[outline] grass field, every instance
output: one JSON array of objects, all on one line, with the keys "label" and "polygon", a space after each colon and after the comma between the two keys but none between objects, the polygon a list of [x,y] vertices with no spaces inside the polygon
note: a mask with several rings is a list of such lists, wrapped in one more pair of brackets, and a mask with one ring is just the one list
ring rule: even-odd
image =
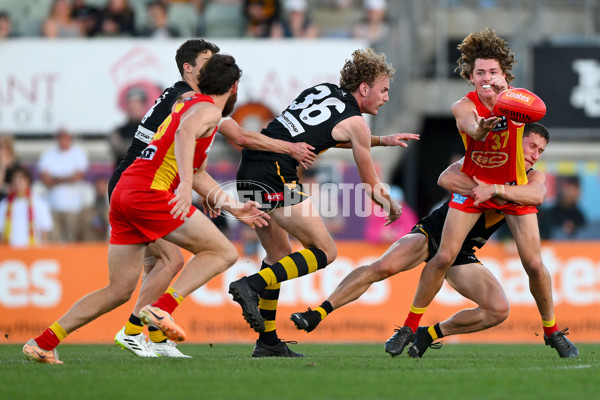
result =
[{"label": "grass field", "polygon": [[249,356],[253,345],[183,344],[179,348],[194,359],[140,359],[117,347],[108,345],[64,345],[59,348],[64,365],[44,365],[26,361],[21,353],[21,345],[0,345],[0,400],[71,399],[166,399],[170,400],[197,399],[411,399],[544,399],[591,399],[600,397],[600,344],[579,344],[580,357],[576,359],[560,359],[555,351],[543,345],[480,345],[448,344],[439,350],[429,350],[423,359],[410,359],[405,354],[393,359],[385,353],[381,344],[346,345],[342,344],[296,345],[293,350],[303,352],[307,357],[300,359],[253,359]]}]

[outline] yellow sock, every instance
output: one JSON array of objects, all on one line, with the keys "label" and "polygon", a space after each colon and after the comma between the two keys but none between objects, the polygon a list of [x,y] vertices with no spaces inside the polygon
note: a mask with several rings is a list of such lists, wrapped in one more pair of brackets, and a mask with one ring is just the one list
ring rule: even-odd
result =
[{"label": "yellow sock", "polygon": [[137,335],[143,332],[143,325],[137,325],[130,323],[132,322],[127,321],[124,331],[125,335]]},{"label": "yellow sock", "polygon": [[315,311],[319,312],[319,313],[321,316],[321,320],[325,319],[325,318],[328,314],[324,308],[320,306],[316,308]]},{"label": "yellow sock", "polygon": [[55,322],[48,328],[53,331],[57,338],[61,341],[65,338],[66,338],[67,334],[63,327],[57,322]]},{"label": "yellow sock", "polygon": [[150,330],[148,336],[151,341],[155,343],[157,343],[165,341],[167,337],[162,331],[158,330]]}]

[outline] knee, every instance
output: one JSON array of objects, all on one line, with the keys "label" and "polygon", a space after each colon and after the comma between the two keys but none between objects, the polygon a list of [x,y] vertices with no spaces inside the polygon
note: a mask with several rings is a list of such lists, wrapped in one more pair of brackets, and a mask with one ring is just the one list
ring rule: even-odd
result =
[{"label": "knee", "polygon": [[489,313],[489,327],[497,326],[508,318],[510,308],[508,302],[506,301],[499,303],[495,304],[490,308]]},{"label": "knee", "polygon": [[393,263],[388,260],[378,260],[369,265],[368,269],[370,270],[373,282],[380,281],[389,278],[395,274],[394,267]]},{"label": "knee", "polygon": [[440,250],[434,258],[435,262],[434,265],[436,269],[446,270],[452,265],[456,258],[457,254],[449,251],[444,251]]},{"label": "knee", "polygon": [[238,259],[239,255],[237,250],[234,245],[229,242],[219,254],[223,261],[223,268],[222,272],[232,266]]},{"label": "knee", "polygon": [[168,267],[173,273],[173,275],[177,274],[183,267],[185,263],[185,260],[183,256],[179,250],[174,256],[170,258],[169,262]]},{"label": "knee", "polygon": [[537,279],[544,275],[545,268],[542,261],[540,257],[538,257],[526,260],[523,260],[523,265],[525,270],[527,274],[530,279]]},{"label": "knee", "polygon": [[330,246],[329,246],[325,249],[325,253],[327,258],[327,265],[331,264],[337,257],[337,249],[336,245],[332,242]]},{"label": "knee", "polygon": [[110,297],[113,307],[117,307],[129,301],[133,293],[135,286],[131,288],[121,285],[117,286],[109,284],[108,289],[110,293]]}]

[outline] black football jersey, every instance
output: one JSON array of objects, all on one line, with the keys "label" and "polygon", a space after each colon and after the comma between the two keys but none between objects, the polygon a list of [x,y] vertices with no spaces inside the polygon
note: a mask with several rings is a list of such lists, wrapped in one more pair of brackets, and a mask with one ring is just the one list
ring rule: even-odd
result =
[{"label": "black football jersey", "polygon": [[[330,83],[323,83],[304,90],[278,117],[271,121],[261,133],[269,137],[289,142],[304,142],[311,145],[315,148],[314,152],[318,154],[339,144],[332,136],[332,131],[338,123],[350,117],[362,115],[356,99],[348,91]],[[243,150],[243,155],[251,159],[271,159],[291,161],[298,164],[293,158],[287,155],[251,150]]]},{"label": "black football jersey", "polygon": [[151,141],[153,136],[162,122],[171,114],[173,104],[185,93],[193,90],[187,82],[183,81],[178,81],[170,87],[166,88],[161,95],[155,100],[155,104],[150,108],[143,118],[139,126],[125,157],[118,165],[109,182],[108,192],[110,196],[123,171],[130,165],[131,165]]}]

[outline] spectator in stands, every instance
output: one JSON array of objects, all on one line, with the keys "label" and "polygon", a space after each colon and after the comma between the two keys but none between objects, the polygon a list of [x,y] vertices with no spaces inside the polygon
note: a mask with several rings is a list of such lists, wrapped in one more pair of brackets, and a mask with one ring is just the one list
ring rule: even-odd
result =
[{"label": "spectator in stands", "polygon": [[180,31],[175,27],[169,25],[168,16],[168,5],[162,0],[154,0],[147,4],[148,20],[149,24],[140,31],[140,36],[158,38],[180,37]]},{"label": "spectator in stands", "polygon": [[13,139],[12,137],[6,134],[0,134],[0,200],[7,196],[10,189],[9,175],[11,170],[19,166],[19,163],[15,154]]},{"label": "spectator in stands", "polygon": [[133,10],[129,5],[127,0],[108,0],[106,7],[101,11],[100,24],[100,29],[99,34],[105,36],[135,36],[135,14]]},{"label": "spectator in stands", "polygon": [[134,86],[126,93],[125,110],[127,117],[127,121],[116,129],[109,137],[110,145],[115,165],[115,169],[125,156],[136,133],[138,127],[148,108],[146,92],[142,89]]},{"label": "spectator in stands", "polygon": [[109,216],[108,184],[109,180],[107,176],[99,175],[93,180],[94,184],[94,193],[95,195],[91,205],[85,212],[84,224],[85,228],[84,233],[84,241],[106,241],[109,236]]},{"label": "spectator in stands", "polygon": [[243,14],[246,19],[246,35],[251,37],[260,38],[270,37],[272,34],[272,29],[275,23],[279,22],[280,18],[281,5],[279,0],[244,0]]},{"label": "spectator in stands", "polygon": [[559,176],[556,181],[557,191],[557,196],[556,203],[551,207],[540,212],[539,220],[541,237],[544,239],[572,239],[576,235],[577,231],[586,225],[586,219],[578,204],[580,197],[580,181],[578,175],[571,175],[567,176]]},{"label": "spectator in stands", "polygon": [[84,204],[84,177],[89,165],[88,156],[84,149],[77,145],[73,145],[73,136],[67,129],[60,129],[56,135],[57,145],[43,152],[38,164],[41,180],[47,190],[47,196],[54,222],[54,229],[52,233],[52,240],[63,242],[71,242],[81,239],[82,215]]},{"label": "spectator in stands", "polygon": [[51,5],[47,18],[42,22],[41,33],[44,37],[55,38],[81,37],[84,36],[83,26],[76,20],[71,17],[72,8],[69,0],[54,0]]},{"label": "spectator in stands", "polygon": [[0,40],[10,38],[17,36],[15,32],[13,31],[12,27],[12,23],[10,17],[8,13],[4,11],[0,11]]},{"label": "spectator in stands", "polygon": [[87,4],[85,0],[74,0],[73,3],[71,15],[74,20],[81,24],[85,36],[90,37],[94,36],[99,32],[100,11],[97,7]]},{"label": "spectator in stands", "polygon": [[284,6],[285,16],[284,18],[273,25],[272,33],[271,37],[300,38],[318,38],[319,32],[317,27],[309,16],[307,0],[285,0]]},{"label": "spectator in stands", "polygon": [[364,14],[362,18],[354,24],[352,34],[354,38],[360,38],[368,40],[370,44],[375,44],[385,38],[389,37],[393,26],[393,22],[387,13],[387,0],[365,0],[363,4]]},{"label": "spectator in stands", "polygon": [[409,232],[419,219],[417,215],[404,200],[403,190],[397,186],[390,186],[390,196],[402,206],[402,217],[393,224],[385,226],[385,215],[379,216],[378,214],[381,210],[376,207],[373,202],[372,212],[366,221],[364,237],[367,241],[376,244],[391,244]]},{"label": "spectator in stands", "polygon": [[9,195],[0,202],[0,243],[5,243],[13,247],[25,247],[39,245],[47,241],[49,233],[52,229],[52,218],[48,204],[44,199],[31,192],[32,177],[29,171],[23,167],[16,167],[9,173],[10,185]]}]

